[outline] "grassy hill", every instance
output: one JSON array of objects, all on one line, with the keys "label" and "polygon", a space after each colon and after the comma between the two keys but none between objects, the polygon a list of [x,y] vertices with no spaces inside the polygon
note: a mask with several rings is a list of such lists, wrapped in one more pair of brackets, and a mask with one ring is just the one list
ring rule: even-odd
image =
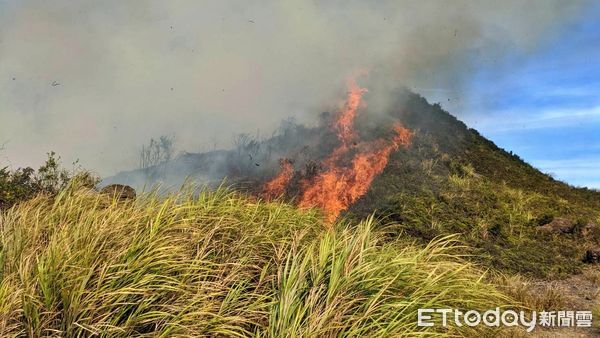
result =
[{"label": "grassy hill", "polygon": [[[384,173],[376,179],[367,195],[351,208],[350,216],[360,218],[376,210],[380,217],[402,225],[403,234],[426,241],[438,236],[453,233],[462,233],[461,238],[474,247],[477,260],[495,268],[536,276],[548,276],[579,272],[585,250],[600,245],[600,192],[583,188],[575,188],[556,180],[527,164],[516,155],[501,149],[436,105],[431,105],[420,96],[406,92],[387,114],[402,121],[406,126],[416,131],[412,147],[400,150],[393,155]],[[563,218],[572,223],[572,233],[542,232],[540,227],[556,218]],[[586,235],[581,234],[584,227]]]},{"label": "grassy hill", "polygon": [[[310,128],[288,121],[275,135],[263,140],[242,137],[234,150],[185,155],[154,167],[122,173],[103,182],[145,184],[171,179],[180,182],[186,177],[220,184],[226,176],[233,190],[201,191],[193,188],[164,195],[157,192],[143,193],[135,200],[118,200],[89,188],[97,182],[90,174],[64,172],[53,154],[40,170],[0,171],[0,336],[368,336],[515,335],[521,331],[497,332],[481,326],[417,327],[417,308],[454,308],[484,310],[501,306],[542,310],[564,309],[564,296],[554,286],[530,282],[522,276],[550,279],[576,274],[583,269],[582,255],[587,249],[600,247],[600,192],[571,187],[533,168],[518,157],[499,148],[436,105],[431,105],[417,95],[403,90],[391,110],[360,115],[355,126],[365,140],[386,138],[388,121],[399,121],[414,132],[411,145],[393,153],[383,172],[376,177],[367,193],[330,225],[318,209],[301,210],[293,206],[301,178],[321,171],[317,161],[330,153],[337,140],[326,124],[330,114],[323,114],[324,124]],[[269,203],[257,197],[263,184],[276,173],[278,158],[293,158],[295,177],[281,199]],[[574,276],[590,290],[597,290],[598,274]]]},{"label": "grassy hill", "polygon": [[[355,124],[362,137],[367,140],[389,137],[389,124],[399,121],[414,132],[412,147],[403,147],[392,155],[384,172],[375,179],[367,194],[351,207],[343,216],[359,221],[374,213],[384,223],[400,224],[401,234],[426,243],[434,238],[458,233],[461,240],[473,247],[472,253],[476,262],[504,271],[538,277],[555,277],[579,272],[583,265],[582,258],[587,250],[600,248],[600,192],[583,188],[576,188],[557,180],[526,163],[515,154],[501,149],[437,105],[428,103],[424,98],[407,90],[400,90],[389,96],[397,99],[384,107],[370,106],[360,111]],[[233,150],[208,152],[199,154],[187,153],[167,163],[161,163],[150,169],[125,172],[104,180],[104,184],[125,183],[140,187],[161,181],[168,185],[182,184],[186,177],[217,186],[225,179],[237,189],[253,194],[259,193],[264,182],[274,176],[279,168],[277,160],[284,157],[293,159],[296,174],[291,187],[286,192],[286,200],[295,201],[300,179],[319,171],[318,161],[330,154],[338,139],[328,126],[333,114],[323,113],[320,125],[309,128],[287,119],[273,136],[262,139],[245,134],[235,139],[236,146]],[[541,231],[554,220],[571,224],[567,232]],[[370,102],[369,93],[365,101]]]}]

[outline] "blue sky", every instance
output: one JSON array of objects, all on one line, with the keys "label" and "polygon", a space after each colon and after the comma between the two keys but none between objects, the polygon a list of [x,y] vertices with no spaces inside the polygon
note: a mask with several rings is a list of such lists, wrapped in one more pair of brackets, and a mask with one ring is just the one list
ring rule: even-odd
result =
[{"label": "blue sky", "polygon": [[539,169],[573,185],[600,189],[600,2],[592,3],[583,18],[562,28],[552,39],[546,41],[532,52],[524,53],[511,52],[506,63],[499,65],[494,63],[482,64],[474,74],[467,85],[469,99],[464,116],[460,116],[469,126],[473,127],[504,149],[511,150]]}]

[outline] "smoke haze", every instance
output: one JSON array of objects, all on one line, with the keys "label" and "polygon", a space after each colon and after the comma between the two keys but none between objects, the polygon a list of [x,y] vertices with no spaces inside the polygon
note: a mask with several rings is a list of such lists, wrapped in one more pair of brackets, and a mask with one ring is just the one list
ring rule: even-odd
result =
[{"label": "smoke haze", "polygon": [[[507,50],[532,51],[550,37],[555,29],[580,15],[582,3],[575,1],[334,1],[323,3],[312,1],[31,1],[0,1],[0,144],[6,143],[0,162],[8,160],[13,167],[40,164],[49,150],[56,150],[67,163],[79,158],[83,166],[107,175],[136,166],[137,150],[152,137],[175,134],[178,149],[193,151],[230,147],[232,134],[243,132],[269,134],[284,117],[294,116],[301,122],[312,123],[319,113],[335,105],[344,97],[346,77],[359,70],[368,70],[370,75],[363,79],[364,86],[393,87],[405,85],[427,96],[429,90],[459,90],[462,82],[481,62],[497,62],[500,66]],[[369,104],[385,104],[385,97],[372,92]]]}]

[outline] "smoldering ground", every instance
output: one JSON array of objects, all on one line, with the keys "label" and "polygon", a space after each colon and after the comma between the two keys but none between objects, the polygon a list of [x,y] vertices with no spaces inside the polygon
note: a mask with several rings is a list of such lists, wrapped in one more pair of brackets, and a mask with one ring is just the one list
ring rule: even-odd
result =
[{"label": "smoldering ground", "polygon": [[[366,87],[391,88],[402,84],[412,88],[460,91],[462,82],[479,62],[502,62],[505,49],[529,52],[552,37],[553,30],[579,16],[583,2],[554,0],[536,1],[334,1],[325,3],[309,1],[145,1],[0,1],[0,142],[6,143],[2,161],[14,167],[40,164],[48,150],[58,151],[67,164],[79,157],[83,166],[95,170],[103,176],[136,166],[138,149],[151,138],[160,135],[176,135],[178,148],[193,152],[232,147],[232,136],[241,132],[271,134],[283,118],[294,115],[300,123],[314,124],[320,112],[331,109],[345,96],[344,78],[356,70],[368,69],[371,75],[361,80]],[[377,112],[390,102],[385,90],[370,90],[369,105]]]}]

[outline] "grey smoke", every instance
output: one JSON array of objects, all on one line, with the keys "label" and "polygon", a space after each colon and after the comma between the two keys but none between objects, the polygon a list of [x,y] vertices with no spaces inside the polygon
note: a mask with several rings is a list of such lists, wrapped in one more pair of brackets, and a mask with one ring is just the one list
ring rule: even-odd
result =
[{"label": "grey smoke", "polygon": [[[56,150],[67,163],[79,158],[84,166],[106,175],[136,166],[138,149],[152,137],[175,134],[178,148],[192,152],[230,147],[232,134],[243,132],[270,134],[284,117],[295,116],[300,122],[313,123],[318,113],[336,105],[344,96],[344,79],[358,69],[368,69],[371,73],[362,83],[379,87],[404,85],[414,88],[432,88],[460,92],[460,85],[476,62],[502,62],[506,49],[526,53],[537,48],[552,36],[554,30],[581,14],[582,2],[557,0],[523,1],[307,1],[59,1],[23,0],[19,1],[0,1],[0,143],[7,142],[0,161],[9,159],[12,166],[38,165],[49,150]],[[385,104],[386,97],[372,92],[370,104]]]}]

